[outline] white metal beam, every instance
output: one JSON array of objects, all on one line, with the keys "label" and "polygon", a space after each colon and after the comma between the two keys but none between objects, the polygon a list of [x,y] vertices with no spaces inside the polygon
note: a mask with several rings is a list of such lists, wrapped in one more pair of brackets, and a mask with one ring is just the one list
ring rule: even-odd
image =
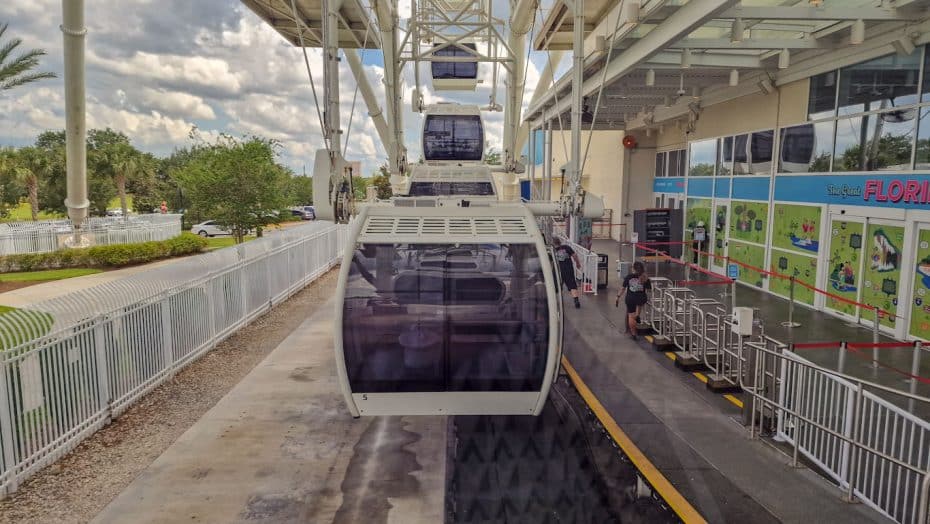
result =
[{"label": "white metal beam", "polygon": [[381,108],[378,104],[378,100],[365,73],[359,56],[357,50],[353,49],[345,49],[344,52],[348,63],[368,109],[368,114],[373,121],[380,139],[389,157],[388,161],[389,165],[393,166],[395,161],[394,154],[396,154],[395,148],[389,147],[392,137],[389,130]]},{"label": "white metal beam", "polygon": [[[760,68],[762,64],[759,56],[746,54],[706,53],[691,53],[691,67],[730,68]],[[679,69],[681,62],[681,53],[677,51],[664,51],[655,54],[639,67],[647,67],[664,66]]]},{"label": "white metal beam", "polygon": [[702,38],[686,38],[667,46],[673,49],[710,49],[727,50],[731,49],[752,50],[789,49],[814,49],[827,47],[821,42],[812,38],[747,38],[738,42],[733,42],[728,38],[724,39]]},{"label": "white metal beam", "polygon": [[[619,55],[608,64],[604,82],[607,86],[626,74],[638,65],[649,60],[667,46],[695,30],[708,20],[713,18],[722,10],[734,5],[739,0],[693,0],[672,14],[663,22]],[[546,106],[545,115],[550,116],[560,114],[569,108],[569,101],[564,98],[560,99],[558,104],[553,104],[555,94],[550,92],[531,109],[528,114],[538,113]],[[582,91],[585,96],[596,92],[599,86],[601,78],[600,74],[584,82]]]},{"label": "white metal beam", "polygon": [[62,4],[63,14],[61,29],[64,41],[64,64],[66,135],[66,174],[67,196],[64,203],[68,210],[68,214],[75,226],[73,242],[77,248],[81,246],[80,229],[89,208],[86,169],[86,107],[85,84],[85,43],[86,29],[84,23],[84,0],[64,0]]},{"label": "white metal beam", "polygon": [[875,7],[799,6],[739,6],[727,10],[719,14],[716,18],[741,18],[747,20],[850,20],[873,20],[877,21],[904,20],[907,15],[894,9]]}]

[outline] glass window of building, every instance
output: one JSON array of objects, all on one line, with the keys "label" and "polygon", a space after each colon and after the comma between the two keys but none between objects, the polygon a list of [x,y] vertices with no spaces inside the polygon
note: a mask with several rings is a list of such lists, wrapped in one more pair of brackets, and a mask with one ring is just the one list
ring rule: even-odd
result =
[{"label": "glass window of building", "polygon": [[720,149],[720,157],[717,172],[718,176],[729,176],[732,174],[733,156],[733,145],[734,137],[725,137],[720,140],[721,144]]},{"label": "glass window of building", "polygon": [[863,115],[837,120],[833,166],[833,171],[837,172],[846,171],[860,171],[864,169],[865,163],[865,156],[861,146],[865,137],[869,135],[868,123],[869,119]]},{"label": "glass window of building", "polygon": [[930,107],[925,107],[920,109],[920,116],[918,126],[918,133],[916,145],[916,156],[915,169],[930,169]]},{"label": "glass window of building", "polygon": [[812,120],[827,118],[834,115],[836,106],[836,71],[830,71],[810,78],[810,82],[808,108],[808,117]]},{"label": "glass window of building", "polygon": [[715,168],[717,157],[717,140],[713,139],[700,141],[690,143],[689,176],[713,176],[715,173]]},{"label": "glass window of building", "polygon": [[778,171],[784,173],[828,172],[830,168],[830,161],[833,150],[833,137],[834,121],[828,121],[801,125],[782,129]]},{"label": "glass window of building", "polygon": [[656,154],[655,163],[655,177],[665,177],[665,168],[666,152],[661,152]]},{"label": "glass window of building", "polygon": [[679,150],[673,150],[668,152],[666,161],[667,165],[667,177],[673,177],[684,176],[683,173],[679,173],[678,168],[679,164],[678,160],[679,154]]},{"label": "glass window of building", "polygon": [[733,154],[734,163],[733,170],[734,175],[742,175],[749,174],[749,164],[748,149],[749,137],[748,133],[743,135],[738,135],[734,137]]},{"label": "glass window of building", "polygon": [[752,133],[750,143],[750,174],[769,174],[772,169],[774,134],[772,130],[757,132]]},{"label": "glass window of building", "polygon": [[917,102],[917,86],[920,73],[920,52],[914,51],[910,55],[902,56],[896,53],[841,69],[838,102],[838,112],[840,116],[875,110],[888,109]]},{"label": "glass window of building", "polygon": [[686,149],[678,150],[678,170],[679,176],[686,176],[687,170],[687,166],[688,158]]},{"label": "glass window of building", "polygon": [[866,164],[867,170],[910,170],[911,158],[914,136],[916,128],[917,107],[906,110],[887,112],[869,116],[873,121],[871,134],[867,139]]},{"label": "glass window of building", "polygon": [[925,50],[924,57],[923,70],[922,93],[921,98],[921,102],[930,102],[930,50]]}]

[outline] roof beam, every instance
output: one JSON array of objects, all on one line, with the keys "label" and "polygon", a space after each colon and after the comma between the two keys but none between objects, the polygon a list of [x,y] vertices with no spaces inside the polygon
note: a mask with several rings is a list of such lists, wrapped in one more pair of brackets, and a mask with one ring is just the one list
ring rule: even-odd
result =
[{"label": "roof beam", "polygon": [[[762,64],[759,56],[754,55],[742,54],[710,53],[692,53],[691,58],[692,67],[733,68],[760,68]],[[672,66],[677,69],[680,69],[681,59],[681,52],[677,51],[662,51],[654,55],[647,60],[646,66]]]},{"label": "roof beam", "polygon": [[[607,66],[603,78],[604,85],[607,86],[628,73],[638,65],[649,60],[662,49],[690,33],[707,21],[717,16],[720,11],[734,5],[739,0],[693,0],[677,10],[646,35],[613,59]],[[598,73],[583,83],[582,95],[589,95],[597,91],[601,81],[601,73]],[[560,114],[568,109],[568,97],[561,97],[559,103],[545,111],[550,115]],[[527,113],[530,115],[548,106],[554,97],[552,93],[548,93]]]},{"label": "roof beam", "polygon": [[738,42],[733,42],[728,38],[723,39],[703,38],[685,38],[668,46],[668,48],[677,49],[749,49],[758,50],[781,49],[811,49],[824,48],[823,44],[812,38],[787,38],[783,39],[761,38],[748,38]]},{"label": "roof beam", "polygon": [[903,20],[910,16],[893,9],[889,9],[874,7],[841,7],[787,6],[743,6],[729,9],[720,14],[717,18],[739,18],[757,20],[853,20],[859,19],[880,21]]}]

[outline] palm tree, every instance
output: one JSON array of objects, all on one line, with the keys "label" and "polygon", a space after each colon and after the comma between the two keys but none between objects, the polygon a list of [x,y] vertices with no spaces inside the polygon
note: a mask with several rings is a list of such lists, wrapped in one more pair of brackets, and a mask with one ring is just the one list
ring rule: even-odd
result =
[{"label": "palm tree", "polygon": [[124,220],[128,219],[127,195],[126,191],[127,183],[144,175],[151,175],[154,171],[154,167],[148,157],[142,154],[128,143],[118,143],[113,145],[107,153],[107,159],[117,188]]},{"label": "palm tree", "polygon": [[24,186],[27,192],[31,210],[32,220],[37,222],[39,210],[38,195],[39,178],[46,173],[50,165],[46,156],[43,152],[33,147],[24,147],[16,152],[12,163],[13,167],[12,172],[16,181],[20,184]]},{"label": "palm tree", "polygon": [[[0,91],[6,90],[43,79],[55,78],[56,74],[48,72],[30,72],[39,65],[39,57],[46,55],[46,51],[42,49],[34,49],[23,52],[14,58],[11,54],[23,43],[21,38],[13,38],[7,42],[0,44]],[[7,22],[0,26],[0,40],[1,42],[8,27]]]}]

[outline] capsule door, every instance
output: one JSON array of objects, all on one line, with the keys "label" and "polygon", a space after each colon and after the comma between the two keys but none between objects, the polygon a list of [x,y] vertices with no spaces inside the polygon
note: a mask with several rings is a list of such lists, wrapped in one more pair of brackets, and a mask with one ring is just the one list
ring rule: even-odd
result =
[{"label": "capsule door", "polygon": [[541,405],[540,399],[552,379],[545,373],[551,367],[550,292],[552,288],[535,243],[418,244],[386,242],[358,244],[347,259],[340,329],[347,398],[351,410],[360,415],[455,414],[534,414]]}]

